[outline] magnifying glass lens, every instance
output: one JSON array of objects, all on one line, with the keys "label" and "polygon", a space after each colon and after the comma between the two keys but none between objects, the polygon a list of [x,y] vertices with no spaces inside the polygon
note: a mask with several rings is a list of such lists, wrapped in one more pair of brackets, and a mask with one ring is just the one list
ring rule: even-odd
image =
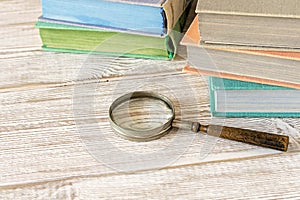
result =
[{"label": "magnifying glass lens", "polygon": [[139,132],[139,131],[143,132],[152,130],[161,127],[168,122],[173,115],[173,112],[169,105],[163,101],[156,98],[146,97],[139,98],[133,98],[123,102],[116,106],[112,111],[111,115],[115,124],[122,128]]}]

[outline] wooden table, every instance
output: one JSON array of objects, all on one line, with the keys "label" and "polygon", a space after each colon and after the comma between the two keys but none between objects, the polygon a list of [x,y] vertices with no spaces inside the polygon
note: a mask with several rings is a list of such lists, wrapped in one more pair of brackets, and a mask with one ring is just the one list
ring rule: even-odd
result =
[{"label": "wooden table", "polygon": [[[205,77],[183,74],[179,71],[186,61],[180,59],[173,62],[123,58],[92,59],[86,55],[43,52],[41,48],[41,42],[34,24],[41,13],[40,1],[27,0],[1,1],[1,33],[0,116],[0,199],[258,199],[300,199],[300,133],[300,119],[259,118],[215,119],[211,120]],[[145,143],[134,143],[119,138],[112,132],[107,119],[107,109],[112,100],[123,92],[148,87],[153,87],[173,96],[179,109],[178,118],[199,120],[204,123],[214,122],[233,126],[290,135],[291,139],[289,151],[285,153],[227,140],[213,138],[202,135],[193,135],[187,131],[176,131],[156,141]],[[82,76],[84,67],[91,64],[90,76]],[[136,66],[149,66],[148,70],[135,69]],[[85,114],[86,109],[92,109],[91,113]],[[101,67],[105,61],[110,64]]]}]

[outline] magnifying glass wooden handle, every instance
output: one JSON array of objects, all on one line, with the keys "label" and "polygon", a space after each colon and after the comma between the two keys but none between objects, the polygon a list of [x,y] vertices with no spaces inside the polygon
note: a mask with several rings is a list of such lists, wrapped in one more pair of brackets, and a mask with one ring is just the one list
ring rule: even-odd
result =
[{"label": "magnifying glass wooden handle", "polygon": [[208,134],[209,135],[223,138],[237,141],[246,143],[274,149],[283,151],[287,151],[289,142],[289,137],[287,136],[256,131],[252,130],[230,127],[215,125],[201,125],[201,124],[197,122],[193,122],[192,125],[192,131],[196,132],[200,131]]}]

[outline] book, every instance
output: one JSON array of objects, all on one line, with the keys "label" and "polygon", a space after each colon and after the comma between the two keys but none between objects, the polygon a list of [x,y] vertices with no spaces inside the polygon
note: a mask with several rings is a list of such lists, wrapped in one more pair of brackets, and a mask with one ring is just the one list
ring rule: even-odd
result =
[{"label": "book", "polygon": [[205,45],[200,44],[201,33],[199,31],[198,15],[193,21],[181,42],[182,44],[187,46],[189,64],[182,70],[185,72],[218,77],[265,84],[271,85],[275,85],[300,89],[300,52],[264,49],[228,48]]},{"label": "book", "polygon": [[269,48],[280,48],[289,50],[292,49],[300,49],[300,6],[299,1],[291,0],[237,0],[199,0],[196,11],[199,16],[199,27],[201,34],[201,42],[205,44],[220,45],[228,45],[247,46]]},{"label": "book", "polygon": [[300,117],[300,90],[289,88],[248,82],[214,77],[209,77],[210,98],[211,112],[213,116],[222,117]]},{"label": "book", "polygon": [[166,35],[160,35],[144,34],[102,27],[76,23],[53,20],[40,17],[35,27],[39,28],[40,34],[43,44],[42,48],[49,51],[79,53],[96,53],[115,56],[123,56],[140,58],[163,59],[171,59],[176,55],[177,47],[182,37],[181,31],[185,25],[186,19],[189,12],[189,8],[188,6],[172,29],[173,30]]},{"label": "book", "polygon": [[60,21],[72,22],[77,23],[118,29],[119,30],[126,30],[157,35],[167,35],[173,28],[186,8],[192,0],[63,0],[65,1],[57,0],[42,0],[42,16],[47,19],[52,19]]}]

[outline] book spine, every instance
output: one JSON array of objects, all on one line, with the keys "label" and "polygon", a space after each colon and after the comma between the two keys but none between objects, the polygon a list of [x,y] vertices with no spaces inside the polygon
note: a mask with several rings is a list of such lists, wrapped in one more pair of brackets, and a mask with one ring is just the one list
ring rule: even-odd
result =
[{"label": "book spine", "polygon": [[187,18],[192,5],[193,4],[189,4],[184,11],[171,31],[166,37],[166,47],[169,55],[169,59],[173,59],[177,52],[177,48],[182,38],[182,33],[184,28],[186,24]]},{"label": "book spine", "polygon": [[168,35],[172,30],[173,30],[176,25],[178,21],[182,16],[185,11],[186,13],[187,8],[191,5],[192,0],[168,0],[164,3],[163,7],[166,19],[166,26]]}]

